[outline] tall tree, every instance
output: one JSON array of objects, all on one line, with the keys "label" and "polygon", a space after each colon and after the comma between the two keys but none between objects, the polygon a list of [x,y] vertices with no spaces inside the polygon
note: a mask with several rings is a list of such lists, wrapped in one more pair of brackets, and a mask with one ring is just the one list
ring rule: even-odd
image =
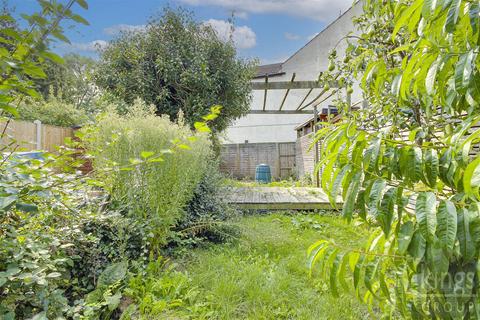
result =
[{"label": "tall tree", "polygon": [[361,36],[354,37],[345,59],[337,62],[334,54],[332,60],[338,69],[325,73],[325,81],[338,77],[348,82],[358,79],[369,108],[349,111],[344,105],[343,120],[335,124],[327,124],[316,136],[322,140],[322,184],[333,202],[340,193],[344,197],[343,216],[348,220],[358,218],[371,227],[371,236],[365,248],[340,248],[324,239],[310,247],[311,262],[321,261],[334,293],[338,290],[337,283],[348,290],[353,287],[344,280],[351,270],[354,291],[364,302],[372,304],[376,301],[387,317],[459,319],[478,319],[480,315],[480,301],[478,265],[480,246],[480,159],[478,155],[480,108],[480,78],[478,53],[480,48],[480,6],[478,1],[456,0],[365,0],[364,14],[356,20]]},{"label": "tall tree", "polygon": [[224,130],[232,121],[248,112],[250,100],[250,81],[254,71],[254,63],[238,58],[232,42],[222,42],[212,28],[201,23],[196,22],[190,14],[184,11],[173,11],[167,8],[160,17],[151,19],[144,31],[125,32],[109,44],[102,55],[96,78],[98,85],[127,102],[132,102],[138,96],[148,103],[156,106],[158,114],[167,114],[174,121],[181,109],[187,122],[192,125],[214,105],[223,105],[222,113],[212,124],[212,130],[217,131]]}]

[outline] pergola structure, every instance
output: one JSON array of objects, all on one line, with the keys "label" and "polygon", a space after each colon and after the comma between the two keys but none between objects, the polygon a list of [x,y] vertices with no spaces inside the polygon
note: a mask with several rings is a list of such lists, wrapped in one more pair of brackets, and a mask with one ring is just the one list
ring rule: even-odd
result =
[{"label": "pergola structure", "polygon": [[[266,73],[264,82],[251,82],[251,86],[252,90],[259,90],[264,91],[262,110],[250,110],[249,114],[312,114],[314,123],[314,132],[317,132],[318,106],[332,96],[332,93],[326,97],[323,96],[331,89],[325,88],[325,84],[318,81],[295,81],[296,74],[294,72],[290,81],[281,81],[269,82],[269,77]],[[291,90],[308,90],[295,110],[284,110],[283,108],[286,100]],[[269,90],[285,90],[285,93],[278,108],[274,110],[266,110],[267,100]],[[315,143],[314,149],[314,166],[316,167],[319,161],[318,143]],[[314,89],[323,89],[319,94],[307,101]],[[351,97],[350,93],[346,92],[346,101],[348,106],[351,106]],[[329,83],[329,87],[335,89],[339,89],[338,81],[333,83]],[[320,186],[319,172],[317,171],[315,179],[317,188]],[[328,112],[330,112],[330,108],[328,108]]]}]

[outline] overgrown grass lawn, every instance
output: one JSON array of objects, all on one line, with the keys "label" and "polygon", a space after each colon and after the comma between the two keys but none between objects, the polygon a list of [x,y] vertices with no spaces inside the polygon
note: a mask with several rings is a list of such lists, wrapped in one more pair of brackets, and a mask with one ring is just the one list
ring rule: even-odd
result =
[{"label": "overgrown grass lawn", "polygon": [[194,284],[204,292],[219,319],[369,319],[373,317],[353,296],[347,295],[336,298],[331,296],[326,285],[321,284],[318,278],[310,277],[307,265],[307,247],[320,238],[330,238],[340,245],[357,245],[365,240],[365,232],[346,223],[337,216],[305,215],[282,213],[273,213],[266,215],[241,217],[237,223],[243,232],[236,243],[213,246],[195,250],[189,259],[180,262],[186,269]]}]

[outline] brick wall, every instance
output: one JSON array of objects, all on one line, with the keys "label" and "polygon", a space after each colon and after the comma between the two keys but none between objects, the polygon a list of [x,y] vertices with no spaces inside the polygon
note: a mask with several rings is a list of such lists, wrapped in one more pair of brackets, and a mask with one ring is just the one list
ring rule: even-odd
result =
[{"label": "brick wall", "polygon": [[302,177],[306,175],[313,175],[314,165],[314,147],[311,148],[312,138],[313,134],[308,134],[298,138],[296,142],[296,168],[298,176]]}]

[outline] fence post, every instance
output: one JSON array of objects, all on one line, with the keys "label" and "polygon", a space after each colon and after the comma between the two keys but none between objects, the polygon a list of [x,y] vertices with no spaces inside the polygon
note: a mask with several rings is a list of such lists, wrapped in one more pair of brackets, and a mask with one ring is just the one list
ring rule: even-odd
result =
[{"label": "fence post", "polygon": [[276,145],[276,150],[277,156],[276,163],[277,171],[276,169],[277,179],[280,180],[282,179],[281,174],[281,158],[280,149],[280,145],[279,143],[275,143]]},{"label": "fence post", "polygon": [[36,126],[36,148],[37,150],[41,150],[42,148],[42,124],[40,120],[35,120],[34,123]]},{"label": "fence post", "polygon": [[240,149],[240,145],[241,144],[237,143],[236,148],[236,167],[235,165],[236,176],[237,178],[241,177],[241,171],[240,166],[241,168],[240,160],[241,162]]}]

